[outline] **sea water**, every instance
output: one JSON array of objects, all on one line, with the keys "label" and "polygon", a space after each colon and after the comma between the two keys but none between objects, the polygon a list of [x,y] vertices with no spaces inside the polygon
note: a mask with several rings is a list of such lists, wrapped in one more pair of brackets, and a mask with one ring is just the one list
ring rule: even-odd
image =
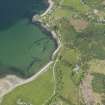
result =
[{"label": "sea water", "polygon": [[10,74],[14,74],[23,77],[28,77],[34,74],[47,63],[50,59],[52,54],[55,49],[55,43],[50,34],[47,33],[42,31],[37,25],[32,24],[32,16],[36,14],[40,14],[44,12],[48,6],[46,0],[0,0],[0,75],[1,77]]}]

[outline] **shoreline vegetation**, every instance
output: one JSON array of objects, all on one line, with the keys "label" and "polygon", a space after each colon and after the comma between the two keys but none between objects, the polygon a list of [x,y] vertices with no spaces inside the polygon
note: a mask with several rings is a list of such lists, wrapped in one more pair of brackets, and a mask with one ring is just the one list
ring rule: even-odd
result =
[{"label": "shoreline vegetation", "polygon": [[[38,24],[45,30],[48,32],[50,32],[52,36],[51,37],[56,41],[57,47],[55,51],[53,53],[50,61],[40,70],[38,70],[40,71],[36,73],[36,74],[29,78],[24,80],[24,79],[17,78],[15,75],[13,79],[16,79],[13,81],[18,81],[17,84],[13,85],[15,84],[10,85],[12,84],[10,83],[9,82],[10,86],[7,90],[7,86],[5,90],[4,87],[2,92],[1,90],[0,97],[0,103],[3,97],[4,96],[13,90],[17,87],[28,83],[34,80],[40,75],[44,72],[48,70],[47,68],[52,64],[53,64],[54,60],[53,62],[55,56],[59,51],[61,47],[61,42],[59,38],[58,36],[57,38],[56,32],[54,30],[50,31],[47,26],[44,25],[42,21],[41,23],[39,19],[37,22],[41,24]],[[42,14],[40,16],[42,17],[49,13],[53,7],[54,3],[52,0],[48,0],[49,6],[46,11]],[[33,15],[32,21],[35,19],[36,15],[34,17]],[[12,75],[9,76],[12,77]],[[35,22],[36,24],[36,19]]]}]

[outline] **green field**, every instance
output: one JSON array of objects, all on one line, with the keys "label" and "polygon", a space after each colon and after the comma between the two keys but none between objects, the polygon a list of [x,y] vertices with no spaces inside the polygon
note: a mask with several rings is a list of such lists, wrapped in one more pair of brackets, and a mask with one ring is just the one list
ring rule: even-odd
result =
[{"label": "green field", "polygon": [[0,104],[1,105],[18,105],[17,103],[20,99],[23,103],[24,102],[28,104],[29,103],[33,105],[40,105],[44,104],[53,93],[54,87],[54,82],[52,72],[50,68],[48,71],[43,73],[43,75],[41,75],[37,78],[31,82],[25,85],[18,87],[14,90],[8,94],[3,98],[3,100],[2,104]]}]

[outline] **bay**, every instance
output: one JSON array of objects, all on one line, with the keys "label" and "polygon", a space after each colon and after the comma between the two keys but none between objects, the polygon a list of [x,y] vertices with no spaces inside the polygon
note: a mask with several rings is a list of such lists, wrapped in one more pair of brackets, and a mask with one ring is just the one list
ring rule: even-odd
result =
[{"label": "bay", "polygon": [[48,6],[47,2],[44,0],[0,0],[0,43],[0,76],[3,77],[9,74],[14,74],[21,77],[29,77],[31,76],[40,70],[51,58],[51,56],[56,47],[55,41],[52,39],[51,35],[46,32],[43,32],[37,25],[33,25],[31,19],[32,21],[32,16],[36,14],[40,14],[44,12]]}]

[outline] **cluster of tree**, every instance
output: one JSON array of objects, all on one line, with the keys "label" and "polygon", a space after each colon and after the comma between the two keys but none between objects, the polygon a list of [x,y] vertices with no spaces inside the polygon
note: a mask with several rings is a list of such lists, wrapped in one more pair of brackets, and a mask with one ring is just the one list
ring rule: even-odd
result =
[{"label": "cluster of tree", "polygon": [[63,74],[61,69],[57,68],[55,71],[56,79],[56,87],[55,91],[58,96],[61,94],[63,88],[63,84],[64,84],[62,80],[63,78]]}]

